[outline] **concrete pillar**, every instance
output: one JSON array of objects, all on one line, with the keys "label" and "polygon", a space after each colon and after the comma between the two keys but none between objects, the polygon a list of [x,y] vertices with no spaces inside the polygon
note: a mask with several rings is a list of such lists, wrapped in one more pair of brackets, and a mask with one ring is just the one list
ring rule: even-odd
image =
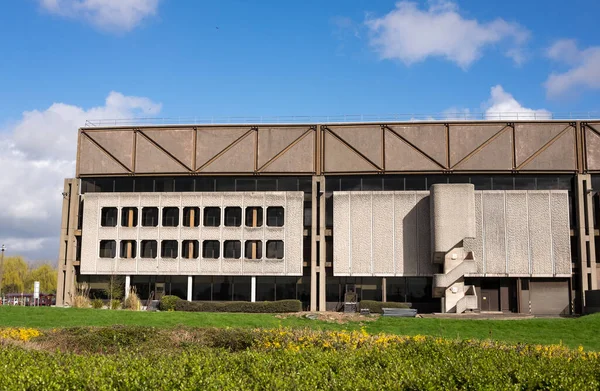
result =
[{"label": "concrete pillar", "polygon": [[192,276],[188,276],[187,285],[187,301],[192,301],[193,287],[193,278]]},{"label": "concrete pillar", "polygon": [[60,242],[57,272],[57,289],[56,306],[70,305],[71,301],[71,297],[75,294],[75,279],[74,266],[79,263],[76,260],[76,252],[77,242],[75,236],[75,232],[77,228],[79,209],[79,179],[65,179],[64,183],[62,213],[60,237]]},{"label": "concrete pillar", "polygon": [[382,277],[382,302],[387,302],[387,281],[386,277]]},{"label": "concrete pillar", "polygon": [[311,273],[310,284],[310,311],[317,311],[317,247],[318,243],[317,238],[317,223],[318,225],[317,216],[317,177],[312,177],[312,184],[311,207],[311,256],[310,269]]},{"label": "concrete pillar", "polygon": [[125,278],[125,299],[127,299],[129,295],[130,291],[130,283],[131,279],[130,275],[126,275]]},{"label": "concrete pillar", "polygon": [[319,177],[320,185],[320,191],[318,195],[320,211],[319,214],[319,267],[319,311],[326,311],[326,260],[327,262],[326,253],[326,242],[325,238],[326,222],[325,190],[325,177]]},{"label": "concrete pillar", "polygon": [[585,311],[585,292],[588,290],[594,290],[598,288],[597,284],[595,252],[594,230],[593,223],[593,192],[590,174],[578,174],[576,192],[578,251],[580,266],[580,273],[579,277],[581,290],[578,292],[579,298],[579,304],[578,312],[583,314]]},{"label": "concrete pillar", "polygon": [[257,277],[253,276],[251,278],[251,302],[256,302],[256,278]]}]

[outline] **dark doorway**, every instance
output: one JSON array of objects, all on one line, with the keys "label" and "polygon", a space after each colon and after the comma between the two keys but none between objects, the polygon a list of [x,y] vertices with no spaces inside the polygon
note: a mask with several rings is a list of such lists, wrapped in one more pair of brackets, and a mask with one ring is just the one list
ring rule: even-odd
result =
[{"label": "dark doorway", "polygon": [[481,311],[500,311],[499,290],[496,288],[486,288],[482,287],[481,292]]}]

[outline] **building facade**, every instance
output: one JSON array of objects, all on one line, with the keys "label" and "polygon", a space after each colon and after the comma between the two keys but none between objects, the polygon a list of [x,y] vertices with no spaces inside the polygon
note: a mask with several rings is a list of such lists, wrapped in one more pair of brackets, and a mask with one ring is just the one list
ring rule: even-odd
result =
[{"label": "building facade", "polygon": [[98,296],[111,280],[122,278],[127,289],[133,285],[143,300],[172,294],[188,300],[301,300],[306,310],[336,310],[342,306],[346,292],[353,291],[362,300],[409,302],[421,312],[497,311],[539,314],[586,313],[586,296],[592,297],[599,280],[595,247],[599,236],[597,214],[600,165],[600,122],[589,121],[439,122],[155,126],[133,127],[91,127],[79,129],[76,178],[65,180],[59,261],[57,305],[69,305],[76,283],[86,281]]}]

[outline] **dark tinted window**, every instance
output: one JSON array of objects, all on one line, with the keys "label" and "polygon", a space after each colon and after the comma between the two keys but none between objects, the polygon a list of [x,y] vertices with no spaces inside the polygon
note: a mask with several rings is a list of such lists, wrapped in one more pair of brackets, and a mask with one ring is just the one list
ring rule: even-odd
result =
[{"label": "dark tinted window", "polygon": [[220,245],[219,241],[211,240],[205,240],[203,243],[203,247],[202,254],[203,258],[205,258],[218,259],[220,255]]},{"label": "dark tinted window", "polygon": [[284,225],[284,208],[282,207],[268,207],[267,210],[267,226],[278,227],[280,227]]},{"label": "dark tinted window", "polygon": [[136,249],[137,251],[136,241],[132,240],[124,240],[120,242],[120,257],[123,258],[135,258],[136,256]]},{"label": "dark tinted window", "polygon": [[124,227],[136,227],[138,222],[138,208],[136,207],[123,207],[121,211],[121,226]]},{"label": "dark tinted window", "polygon": [[183,226],[188,227],[197,227],[199,226],[200,218],[200,208],[196,207],[185,207],[183,211]]},{"label": "dark tinted window", "polygon": [[162,221],[162,225],[165,227],[177,227],[179,224],[179,208],[175,207],[164,207],[163,210]]},{"label": "dark tinted window", "polygon": [[199,242],[195,240],[184,240],[182,243],[182,258],[192,259],[193,258],[198,258],[199,248]]},{"label": "dark tinted window", "polygon": [[117,224],[117,208],[115,207],[103,207],[101,211],[101,226],[106,227],[115,227]]},{"label": "dark tinted window", "polygon": [[267,258],[272,259],[283,259],[284,255],[284,246],[283,241],[278,240],[274,240],[272,241],[268,241],[267,244]]},{"label": "dark tinted window", "polygon": [[178,252],[178,245],[177,241],[173,240],[163,240],[161,244],[161,257],[164,258],[177,258]]},{"label": "dark tinted window", "polygon": [[156,258],[157,256],[157,241],[153,240],[142,240],[140,245],[141,249],[141,257],[144,258]]},{"label": "dark tinted window", "polygon": [[241,221],[242,211],[240,207],[226,207],[225,210],[225,226],[236,227],[242,226],[241,225]]},{"label": "dark tinted window", "polygon": [[233,240],[234,241],[225,241],[224,244],[224,258],[233,259],[239,259],[241,256],[241,243],[242,242]]},{"label": "dark tinted window", "polygon": [[261,227],[263,224],[263,211],[262,207],[247,207],[246,209],[245,222],[246,227]]},{"label": "dark tinted window", "polygon": [[204,226],[214,227],[218,227],[220,224],[220,213],[221,211],[219,207],[205,207],[204,210]]},{"label": "dark tinted window", "polygon": [[158,208],[156,207],[146,207],[142,208],[142,226],[150,227],[154,227],[158,226]]},{"label": "dark tinted window", "polygon": [[245,258],[248,259],[261,259],[262,257],[262,242],[257,240],[252,240],[250,241],[246,241],[245,244]]},{"label": "dark tinted window", "polygon": [[116,241],[114,240],[103,240],[101,241],[100,242],[100,250],[99,254],[100,258],[115,258],[116,256]]}]

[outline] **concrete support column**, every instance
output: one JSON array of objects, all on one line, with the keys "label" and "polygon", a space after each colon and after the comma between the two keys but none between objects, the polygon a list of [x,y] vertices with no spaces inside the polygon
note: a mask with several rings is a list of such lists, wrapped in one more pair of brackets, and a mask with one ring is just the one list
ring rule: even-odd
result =
[{"label": "concrete support column", "polygon": [[579,282],[581,288],[579,292],[579,304],[578,313],[585,313],[585,292],[589,290],[594,290],[598,288],[596,272],[596,263],[594,233],[593,220],[593,192],[590,174],[577,174],[577,190],[576,194],[577,216],[578,254],[579,255],[580,269]]},{"label": "concrete support column", "polygon": [[317,181],[317,177],[313,177],[312,182],[311,209],[311,255],[310,270],[311,274],[310,279],[310,311],[317,311],[317,243],[318,245],[317,236]]},{"label": "concrete support column", "polygon": [[325,177],[321,176],[320,179],[319,202],[319,261],[319,311],[326,311],[326,264],[327,260],[326,253],[326,242],[325,238],[326,222],[325,189]]},{"label": "concrete support column", "polygon": [[130,291],[130,287],[131,277],[130,275],[126,275],[125,278],[125,299],[127,299],[129,295]]},{"label": "concrete support column", "polygon": [[193,278],[192,276],[188,276],[187,283],[187,301],[192,301],[193,287]]},{"label": "concrete support column", "polygon": [[64,183],[61,226],[57,273],[57,287],[56,306],[70,305],[72,296],[75,294],[75,277],[74,266],[79,263],[76,260],[76,252],[77,242],[75,236],[75,232],[77,228],[79,209],[79,179],[65,179]]},{"label": "concrete support column", "polygon": [[387,302],[387,281],[386,277],[383,277],[382,280],[382,302]]},{"label": "concrete support column", "polygon": [[251,302],[256,302],[256,278],[257,277],[253,276],[251,278]]}]

